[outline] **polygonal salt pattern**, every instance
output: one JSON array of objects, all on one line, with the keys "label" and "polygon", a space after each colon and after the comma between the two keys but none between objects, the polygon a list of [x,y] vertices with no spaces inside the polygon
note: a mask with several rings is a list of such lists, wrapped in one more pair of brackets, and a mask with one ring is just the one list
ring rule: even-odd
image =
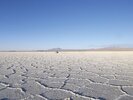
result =
[{"label": "polygonal salt pattern", "polygon": [[133,52],[125,52],[127,51],[119,52],[100,52],[59,52],[58,54],[54,52],[1,52],[0,55],[0,100],[132,100],[133,98]]}]

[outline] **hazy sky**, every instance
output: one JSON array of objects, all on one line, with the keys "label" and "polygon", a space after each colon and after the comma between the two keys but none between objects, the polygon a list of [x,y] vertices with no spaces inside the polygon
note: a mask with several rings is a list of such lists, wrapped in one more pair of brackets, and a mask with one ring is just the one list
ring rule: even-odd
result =
[{"label": "hazy sky", "polygon": [[133,0],[0,0],[0,50],[23,49],[39,49],[58,48],[56,47],[65,48],[74,48],[72,49],[81,48],[86,48],[102,46],[119,45],[133,45]]}]

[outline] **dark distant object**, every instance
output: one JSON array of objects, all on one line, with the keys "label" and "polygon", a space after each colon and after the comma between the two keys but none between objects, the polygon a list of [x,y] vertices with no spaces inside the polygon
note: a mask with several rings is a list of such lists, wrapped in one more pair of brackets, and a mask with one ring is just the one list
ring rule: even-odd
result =
[{"label": "dark distant object", "polygon": [[59,51],[56,51],[56,53],[59,53]]},{"label": "dark distant object", "polygon": [[63,50],[60,48],[54,48],[52,49],[47,50],[49,51],[53,51],[57,53],[59,53],[59,51]]}]

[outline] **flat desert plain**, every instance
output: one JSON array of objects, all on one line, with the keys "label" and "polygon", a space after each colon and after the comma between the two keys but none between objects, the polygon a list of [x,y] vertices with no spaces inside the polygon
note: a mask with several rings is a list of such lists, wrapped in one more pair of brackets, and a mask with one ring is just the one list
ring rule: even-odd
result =
[{"label": "flat desert plain", "polygon": [[93,52],[62,52],[58,53],[52,52],[1,52],[0,55],[0,100],[133,100],[133,51],[97,51]]}]

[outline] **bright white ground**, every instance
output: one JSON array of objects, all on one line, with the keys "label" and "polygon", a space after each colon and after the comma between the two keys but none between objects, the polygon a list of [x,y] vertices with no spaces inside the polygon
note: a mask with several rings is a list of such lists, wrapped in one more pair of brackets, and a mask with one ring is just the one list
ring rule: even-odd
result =
[{"label": "bright white ground", "polygon": [[58,53],[52,52],[54,53],[46,52],[42,53],[32,52],[4,52],[0,54],[0,100],[133,100],[133,52],[62,52]]}]

